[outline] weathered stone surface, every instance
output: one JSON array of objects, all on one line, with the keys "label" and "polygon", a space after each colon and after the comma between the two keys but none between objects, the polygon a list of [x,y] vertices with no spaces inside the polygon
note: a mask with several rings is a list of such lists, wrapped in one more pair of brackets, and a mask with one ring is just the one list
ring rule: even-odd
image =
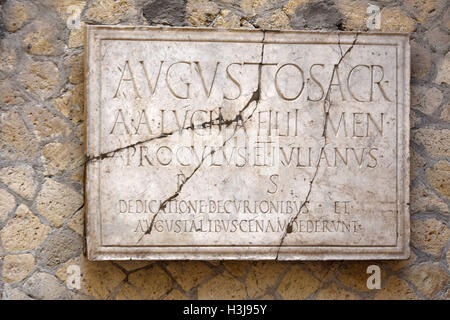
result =
[{"label": "weathered stone surface", "polygon": [[404,4],[413,14],[417,20],[421,23],[427,23],[429,19],[437,15],[439,15],[446,2],[445,0],[405,0]]},{"label": "weathered stone surface", "polygon": [[283,299],[290,300],[294,300],[305,299],[313,293],[318,289],[320,285],[320,281],[315,278],[307,272],[300,267],[295,264],[286,275],[285,275],[278,288],[277,291]]},{"label": "weathered stone surface", "polygon": [[258,28],[267,29],[291,29],[290,22],[290,20],[286,13],[281,9],[278,9],[274,11],[272,15],[267,15],[262,18],[258,18],[254,23],[254,26]]},{"label": "weathered stone surface", "polygon": [[450,200],[450,163],[446,161],[440,161],[435,164],[435,166],[426,170],[427,180],[429,184],[443,196]]},{"label": "weathered stone surface", "polygon": [[24,85],[26,90],[31,93],[37,96],[42,100],[46,100],[54,93],[58,86],[59,82],[59,72],[58,68],[56,64],[50,61],[35,61],[26,63],[24,70],[19,74],[18,78]]},{"label": "weathered stone surface", "polygon": [[47,20],[36,20],[29,26],[29,33],[24,36],[23,43],[23,47],[29,54],[38,55],[53,55],[61,53],[64,49],[64,44],[59,33],[58,27],[51,23]]},{"label": "weathered stone surface", "polygon": [[410,110],[413,112],[410,112],[410,125],[411,129],[415,129],[416,128],[421,127],[423,120],[423,118],[413,110]]},{"label": "weathered stone surface", "polygon": [[57,271],[56,275],[60,280],[66,282],[68,275],[68,267],[72,265],[78,266],[80,268],[81,274],[80,292],[89,297],[97,299],[105,299],[110,298],[115,288],[125,279],[125,274],[118,268],[109,262],[90,262],[82,255],[77,258],[69,260],[64,266]]},{"label": "weathered stone surface", "polygon": [[22,203],[17,209],[14,218],[10,219],[6,225],[1,231],[1,237],[3,246],[8,252],[32,250],[36,248],[46,237],[51,228],[41,223],[39,219]]},{"label": "weathered stone surface", "polygon": [[86,0],[60,0],[56,1],[50,0],[44,0],[44,3],[56,9],[62,20],[62,21],[66,22],[69,17],[75,12],[72,11],[68,9],[73,6],[78,7],[81,14],[81,12],[86,4]]},{"label": "weathered stone surface", "polygon": [[431,115],[434,111],[438,109],[441,104],[443,100],[443,92],[436,88],[428,88],[421,86],[413,87],[411,98],[412,107],[422,112],[427,115]]},{"label": "weathered stone surface", "polygon": [[233,276],[237,278],[241,278],[245,276],[247,273],[250,267],[250,262],[246,261],[223,261],[223,264],[229,273],[233,275]]},{"label": "weathered stone surface", "polygon": [[174,289],[163,299],[168,300],[188,300],[188,299],[183,293],[178,290]]},{"label": "weathered stone surface", "polygon": [[447,301],[450,300],[450,288],[446,289],[437,299],[439,300],[443,300]]},{"label": "weathered stone surface", "polygon": [[53,268],[58,265],[66,262],[73,257],[77,256],[81,253],[83,244],[81,238],[71,231],[67,230],[62,230],[60,229],[48,236],[46,240],[45,245],[39,251],[37,256],[38,264],[42,266],[47,267]]},{"label": "weathered stone surface", "polygon": [[145,261],[115,261],[115,263],[127,271],[133,271],[139,269],[141,269],[147,266],[153,262]]},{"label": "weathered stone surface", "polygon": [[123,283],[118,290],[114,298],[116,300],[141,300],[142,298],[138,291],[132,286],[131,285],[127,283]]},{"label": "weathered stone surface", "polygon": [[283,11],[290,17],[291,17],[295,14],[295,10],[300,6],[303,6],[312,1],[313,0],[289,0],[289,2],[283,7]]},{"label": "weathered stone surface", "polygon": [[84,211],[85,210],[81,209],[76,212],[67,224],[68,227],[79,235],[82,236],[84,236],[84,214],[83,216]]},{"label": "weathered stone surface", "polygon": [[374,297],[375,300],[416,300],[420,298],[409,285],[405,281],[400,278],[396,276],[392,276],[388,278],[387,282],[383,285],[381,289],[377,291]]},{"label": "weathered stone surface", "polygon": [[[425,167],[427,163],[427,161],[417,152],[413,149],[411,147],[410,152],[410,163],[411,177],[411,181],[413,181],[418,177],[422,175],[425,171]],[[418,200],[418,199],[411,197],[412,201]]]},{"label": "weathered stone surface", "polygon": [[[205,300],[221,300],[225,299],[234,300],[244,299],[247,296],[244,284],[233,277],[226,273],[218,275],[201,285],[198,289],[198,299]],[[218,290],[219,287],[222,290]]]},{"label": "weathered stone surface", "polygon": [[444,158],[450,156],[450,130],[446,129],[422,128],[421,129],[412,131],[412,135],[413,141],[419,145],[423,146],[425,150],[430,156],[438,158]]},{"label": "weathered stone surface", "polygon": [[241,25],[241,17],[233,13],[229,10],[221,10],[220,13],[215,19],[214,23],[214,27],[219,28],[239,28]]},{"label": "weathered stone surface", "polygon": [[17,55],[14,49],[12,47],[11,49],[11,44],[5,39],[1,39],[0,42],[0,71],[7,73],[13,71],[17,64]]},{"label": "weathered stone surface", "polygon": [[447,250],[446,257],[447,268],[450,268],[450,250]]},{"label": "weathered stone surface", "polygon": [[10,80],[6,79],[0,81],[0,102],[4,104],[14,105],[23,103],[25,100],[22,94],[17,89],[13,83],[12,84]]},{"label": "weathered stone surface", "polygon": [[185,25],[186,7],[185,5],[186,1],[184,0],[151,0],[143,9],[143,14],[149,23],[154,24],[163,24],[167,25],[180,26]]},{"label": "weathered stone surface", "polygon": [[411,61],[415,61],[418,62],[411,65],[411,75],[413,79],[422,80],[426,79],[429,74],[431,67],[431,56],[429,50],[415,41],[411,41]]},{"label": "weathered stone surface", "polygon": [[417,187],[413,188],[410,195],[411,197],[411,214],[428,211],[437,211],[448,214],[449,212],[449,208],[447,204],[443,201],[435,194],[424,185],[425,184],[420,183]]},{"label": "weathered stone surface", "polygon": [[338,8],[333,1],[330,0],[320,1],[321,2],[313,1],[309,2],[304,5],[297,7],[291,21],[291,25],[293,29],[309,29],[316,30],[320,29],[331,30],[338,30],[342,24],[344,19]]},{"label": "weathered stone surface", "polygon": [[83,104],[84,106],[83,97],[84,99],[83,92],[83,85],[79,85],[66,92],[62,95],[54,100],[53,105],[58,110],[66,117],[70,120],[77,124],[83,121],[84,117],[83,110],[84,112]]},{"label": "weathered stone surface", "polygon": [[241,0],[240,3],[240,7],[244,13],[253,16],[256,14],[264,13],[263,12],[271,9],[277,4],[277,0]]},{"label": "weathered stone surface", "polygon": [[187,262],[178,263],[170,262],[166,267],[167,269],[175,280],[181,286],[183,290],[188,291],[195,287],[200,283],[206,278],[210,276],[212,272],[210,268],[202,262],[198,261],[185,261]]},{"label": "weathered stone surface", "polygon": [[315,297],[316,300],[358,300],[359,298],[358,296],[351,292],[339,287],[334,283],[333,282],[330,286],[319,291],[317,295]]},{"label": "weathered stone surface", "polygon": [[35,6],[28,1],[8,1],[4,7],[4,22],[6,26],[7,31],[13,33],[20,29],[31,19],[35,16]]},{"label": "weathered stone surface", "polygon": [[29,254],[22,254],[18,255],[8,255],[4,258],[3,263],[2,274],[4,282],[13,283],[19,282],[26,278],[34,268],[34,259],[33,255]]},{"label": "weathered stone surface", "polygon": [[[339,271],[337,275],[337,279],[345,286],[353,290],[362,292],[366,292],[370,291],[367,287],[367,279],[369,276],[367,273],[367,267],[370,265],[375,264],[379,265],[379,263],[374,262],[374,263],[358,261],[352,262],[347,262],[341,266]],[[381,271],[381,280],[385,279],[386,273],[384,269],[380,267]]]},{"label": "weathered stone surface", "polygon": [[425,107],[428,112],[424,113],[430,114],[436,109],[439,107],[443,100],[443,94],[439,89],[435,88],[431,88],[425,92],[425,99],[424,101]]},{"label": "weathered stone surface", "polygon": [[78,140],[79,141],[84,141],[85,131],[85,127],[83,123],[80,123],[76,128],[74,131],[75,136]]},{"label": "weathered stone surface", "polygon": [[42,149],[42,159],[46,169],[46,174],[53,175],[58,173],[62,173],[76,169],[83,165],[84,161],[83,146],[81,143],[75,142],[71,142],[63,143],[55,142],[46,144]]},{"label": "weathered stone surface", "polygon": [[448,106],[444,106],[441,114],[441,119],[445,121],[450,121],[450,105],[446,105]]},{"label": "weathered stone surface", "polygon": [[432,49],[445,53],[447,52],[450,44],[450,35],[446,32],[442,31],[440,27],[436,27],[432,29],[428,31],[427,30],[426,37],[427,41],[429,42],[432,48]]},{"label": "weathered stone surface", "polygon": [[2,156],[11,160],[17,160],[36,159],[38,156],[38,146],[34,139],[33,135],[28,130],[27,126],[18,112],[12,110],[1,113],[1,144]]},{"label": "weathered stone surface", "polygon": [[130,284],[137,288],[140,293],[144,299],[160,299],[169,292],[172,286],[172,281],[168,275],[157,265],[151,265],[150,267],[142,270],[137,271],[128,276],[128,280]]},{"label": "weathered stone surface", "polygon": [[[88,168],[87,173],[88,220],[101,222],[88,225],[88,249],[90,259],[144,259],[148,258],[169,259],[258,259],[262,257],[276,259],[354,259],[364,255],[385,258],[407,258],[408,192],[408,108],[407,53],[398,49],[408,45],[406,35],[351,34],[290,32],[209,30],[196,31],[192,29],[107,27],[102,29],[90,26],[88,30],[87,137]],[[42,148],[47,170],[53,173],[77,163],[75,159],[63,156],[67,146],[54,142]],[[144,36],[171,39],[157,42],[141,41],[103,40],[101,57],[92,49],[101,38],[119,34],[129,40]],[[248,295],[260,295],[276,281],[271,278]],[[271,155],[260,156],[261,141],[274,145]],[[391,79],[384,84],[369,84],[371,71],[374,79]],[[299,46],[304,47],[310,57],[298,56]],[[368,54],[374,67],[364,68]],[[175,46],[173,40],[187,38],[191,39]],[[305,7],[301,15],[311,14],[312,7]],[[99,60],[102,67],[101,78],[93,77],[98,73]],[[316,252],[308,251],[305,246],[319,246]],[[139,253],[133,254],[130,247],[140,248]],[[319,112],[329,107],[329,99],[332,106],[328,112]],[[306,77],[317,79],[313,85]],[[317,41],[312,45],[307,43],[311,38]],[[327,62],[321,68],[317,61]],[[243,66],[235,61],[248,61]],[[187,247],[183,252],[176,245]],[[313,64],[318,71],[310,71]],[[58,146],[47,151],[49,145]]]},{"label": "weathered stone surface", "polygon": [[305,266],[311,271],[316,278],[323,280],[327,280],[331,278],[335,274],[337,270],[340,265],[338,262],[330,261],[319,261],[321,262],[314,261],[310,261],[312,262],[307,262],[301,263]]},{"label": "weathered stone surface", "polygon": [[96,22],[107,24],[116,24],[125,21],[130,18],[137,15],[137,11],[133,4],[132,0],[101,0],[92,2],[86,11],[85,16],[87,19]]},{"label": "weathered stone surface", "polygon": [[275,285],[281,277],[281,276],[287,268],[286,264],[278,262],[264,261],[259,261],[251,267],[248,274],[246,280],[248,297],[253,298],[258,298],[264,295],[267,289],[275,286]]},{"label": "weathered stone surface", "polygon": [[386,7],[381,10],[381,30],[387,32],[412,32],[416,29],[414,20],[409,17],[405,11],[397,7]]},{"label": "weathered stone surface", "polygon": [[7,217],[9,213],[13,210],[16,205],[15,197],[5,190],[1,189],[0,192],[0,223],[4,221]]},{"label": "weathered stone surface", "polygon": [[63,284],[54,276],[44,272],[36,272],[27,280],[25,282],[23,286],[24,291],[32,297],[36,299],[51,300],[70,299],[70,293],[66,289],[65,285]]},{"label": "weathered stone surface", "polygon": [[70,129],[65,122],[63,118],[52,113],[49,109],[44,107],[40,105],[29,105],[24,108],[24,113],[26,117],[29,122],[33,127],[33,133],[40,139],[50,138],[51,137],[66,136],[70,133]]},{"label": "weathered stone surface", "polygon": [[10,287],[12,286],[8,284],[5,284],[3,290],[2,294],[0,297],[3,300],[33,300],[29,296],[24,293],[17,288]]},{"label": "weathered stone surface", "polygon": [[439,263],[435,262],[426,262],[412,267],[406,270],[405,274],[408,279],[426,298],[431,299],[435,297],[449,282],[449,277],[447,273]]},{"label": "weathered stone surface", "polygon": [[39,213],[57,227],[61,226],[67,218],[75,214],[83,204],[83,198],[80,194],[68,187],[51,179],[46,179],[36,200],[37,205],[36,206]]},{"label": "weathered stone surface", "polygon": [[85,24],[82,20],[80,28],[76,29],[72,29],[70,32],[68,43],[68,47],[71,48],[76,48],[81,47],[85,44],[84,43]]},{"label": "weathered stone surface", "polygon": [[411,241],[417,248],[438,258],[440,257],[444,247],[450,238],[450,231],[445,224],[437,220],[429,218],[423,221],[421,220],[413,220],[411,227]]},{"label": "weathered stone surface", "polygon": [[447,8],[447,9],[443,17],[443,26],[448,30],[450,30],[450,8]]},{"label": "weathered stone surface", "polygon": [[214,20],[220,10],[217,4],[213,2],[206,0],[188,0],[186,4],[186,10],[187,20],[191,26],[209,26]]},{"label": "weathered stone surface", "polygon": [[411,265],[416,261],[417,257],[413,251],[412,250],[409,259],[405,260],[395,261],[387,261],[386,264],[391,269],[394,271],[397,271],[407,267]]},{"label": "weathered stone surface", "polygon": [[70,179],[72,181],[77,183],[81,185],[84,185],[84,166],[80,166],[77,170],[76,168]]},{"label": "weathered stone surface", "polygon": [[19,166],[6,167],[0,170],[0,180],[5,184],[12,190],[24,198],[29,200],[32,199],[35,193],[37,185],[36,181],[34,179],[35,174],[33,168],[27,165]]},{"label": "weathered stone surface", "polygon": [[357,0],[358,1],[350,0],[338,0],[337,5],[340,11],[344,15],[344,19],[342,25],[343,30],[347,30],[351,31],[356,30],[366,30],[367,28],[366,21],[366,17],[367,3],[363,1]]},{"label": "weathered stone surface", "polygon": [[65,60],[64,65],[70,68],[69,81],[71,84],[75,84],[76,85],[82,83],[84,79],[83,68],[84,68],[83,59],[83,54],[76,54],[72,56]]}]

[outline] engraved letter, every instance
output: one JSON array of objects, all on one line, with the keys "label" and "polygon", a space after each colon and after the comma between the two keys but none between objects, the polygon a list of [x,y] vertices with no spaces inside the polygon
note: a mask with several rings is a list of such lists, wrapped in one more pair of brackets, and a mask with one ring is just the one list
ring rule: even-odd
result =
[{"label": "engraved letter", "polygon": [[[276,90],[280,97],[284,99],[285,100],[291,101],[296,99],[299,97],[303,90],[304,86],[304,75],[303,71],[300,67],[295,64],[291,63],[285,63],[287,64],[283,64],[277,71],[275,75],[275,84]],[[282,93],[278,83],[278,75],[281,69],[287,66],[292,66],[297,69],[300,73],[301,74],[302,84],[300,89],[296,96],[295,96],[291,98],[287,97]]]},{"label": "engraved letter", "polygon": [[[133,87],[137,96],[137,97],[141,98],[141,96],[138,90],[134,77],[134,75],[131,68],[128,60],[126,60],[123,70],[119,67],[118,68],[122,73],[119,83],[114,96],[112,97],[114,98],[118,97],[119,93],[119,90],[122,83],[122,81],[132,81]],[[130,75],[130,77],[128,78],[124,78],[127,68],[128,68]]]},{"label": "engraved letter", "polygon": [[322,85],[315,77],[312,72],[313,67],[316,66],[321,66],[323,69],[324,65],[325,64],[312,64],[310,68],[310,76],[312,81],[316,83],[319,87],[321,91],[321,96],[317,99],[311,99],[308,93],[307,101],[319,101],[323,98],[324,94],[324,89]]},{"label": "engraved letter", "polygon": [[170,65],[166,73],[166,81],[168,88],[173,95],[177,98],[182,99],[189,99],[189,96],[190,82],[185,82],[186,87],[186,91],[185,95],[180,94],[175,92],[172,87],[169,81],[169,77],[170,71],[171,70],[173,66],[181,64],[186,64],[190,66],[191,66],[191,63],[190,62],[182,61],[181,62],[177,62]]},{"label": "engraved letter", "polygon": [[230,98],[225,95],[225,92],[224,95],[224,99],[229,100],[233,100],[237,99],[241,96],[242,90],[241,85],[238,80],[231,75],[229,70],[230,66],[235,65],[241,65],[241,69],[242,68],[242,64],[238,63],[232,63],[228,65],[226,69],[226,73],[227,75],[233,83],[237,86],[239,90],[239,94],[234,98]]},{"label": "engraved letter", "polygon": [[213,77],[209,90],[207,88],[206,84],[201,67],[199,61],[194,61],[194,63],[197,67],[198,72],[200,76],[205,93],[208,98],[210,97],[214,83],[218,68],[220,62],[217,62],[215,70]]},{"label": "engraved letter", "polygon": [[[342,88],[340,79],[339,74],[339,70],[338,65],[334,65],[334,66],[330,82],[330,89],[328,94],[330,95],[332,86],[339,86],[340,91],[342,98],[343,101],[346,101]],[[334,77],[336,73],[336,75],[338,83],[333,83]],[[330,97],[326,97],[329,98],[330,100]]]},{"label": "engraved letter", "polygon": [[[123,117],[122,109],[119,109],[117,115],[117,116],[112,129],[110,133],[111,134],[113,134],[115,129],[116,125],[120,123],[123,124],[128,135],[129,134],[130,134],[129,128],[127,126],[125,122],[124,115]],[[122,120],[123,121],[118,121],[119,115],[121,116]]]},{"label": "engraved letter", "polygon": [[155,93],[158,82],[164,61],[161,61],[157,77],[154,86],[152,85],[151,80],[148,73],[144,63],[144,61],[139,61],[143,68],[150,91],[153,96]]},{"label": "engraved letter", "polygon": [[[368,65],[358,65],[354,67],[350,70],[350,71],[347,78],[347,84],[348,90],[353,98],[357,101],[360,102],[367,102],[372,101],[372,87],[370,93],[370,98],[369,98],[366,100],[357,98],[351,88],[350,83],[352,74],[355,69],[362,67],[366,68],[371,72],[371,76],[373,79],[373,73]],[[372,83],[371,86],[373,86]]]},{"label": "engraved letter", "polygon": [[269,177],[270,182],[274,185],[275,189],[272,191],[271,192],[268,188],[267,192],[270,194],[275,194],[277,192],[278,186],[276,182],[275,183],[274,179],[279,177],[279,175],[278,174],[274,174]]},{"label": "engraved letter", "polygon": [[[387,101],[391,102],[393,101],[389,99],[382,86],[381,83],[384,77],[384,69],[382,66],[378,65],[372,65],[371,72],[372,88],[371,93],[371,97],[370,101],[373,101],[372,97],[373,95],[373,85],[374,83],[377,84],[383,96]],[[380,80],[376,81],[374,81],[374,77],[373,75],[375,67],[377,67],[379,68],[381,72],[381,76]],[[386,80],[385,82],[387,82]]]},{"label": "engraved letter", "polygon": [[[153,134],[152,133],[148,119],[145,109],[142,109],[142,111],[140,115],[139,121],[136,129],[135,134],[139,135],[139,131],[141,123],[142,124],[146,124],[149,134]],[[142,120],[143,116],[145,119],[145,121],[143,123]]]}]

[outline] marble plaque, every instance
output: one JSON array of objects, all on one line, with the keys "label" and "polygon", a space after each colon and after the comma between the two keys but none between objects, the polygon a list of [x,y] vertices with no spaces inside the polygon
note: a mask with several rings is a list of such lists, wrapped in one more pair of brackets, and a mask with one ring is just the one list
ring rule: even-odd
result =
[{"label": "marble plaque", "polygon": [[85,49],[86,143],[87,164],[86,187],[87,253],[90,260],[155,259],[278,259],[282,260],[389,259],[406,259],[409,255],[409,102],[410,54],[408,35],[399,33],[367,33],[237,30],[190,28],[87,26]]}]

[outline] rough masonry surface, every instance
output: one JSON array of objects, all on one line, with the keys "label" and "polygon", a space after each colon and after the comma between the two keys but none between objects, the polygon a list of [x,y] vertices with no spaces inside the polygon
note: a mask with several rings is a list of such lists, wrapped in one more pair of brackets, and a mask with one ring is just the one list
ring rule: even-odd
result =
[{"label": "rough masonry surface", "polygon": [[[160,1],[133,0],[2,0],[1,5],[0,38],[0,170],[5,176],[0,181],[0,294],[3,299],[222,299],[449,299],[449,152],[448,145],[450,113],[449,98],[450,57],[449,50],[450,11],[448,1],[399,0],[337,0],[333,1],[307,0],[205,0],[169,1],[159,17],[144,10]],[[411,137],[410,144],[411,166],[410,198],[411,214],[411,254],[409,260],[393,261],[330,261],[298,262],[276,261],[118,261],[90,262],[82,252],[84,235],[83,203],[84,175],[84,95],[83,82],[84,24],[152,25],[156,24],[199,27],[277,29],[337,30],[358,32],[367,31],[369,3],[380,7],[380,32],[410,32],[411,54]],[[377,264],[381,269],[381,290],[369,290],[366,285],[368,265]],[[314,16],[310,7],[323,7],[318,3],[328,4],[323,21]],[[81,276],[80,288],[69,288],[67,284],[75,273],[78,266]],[[173,11],[167,6],[176,7],[179,12],[171,19],[164,13]],[[21,175],[23,184],[8,176],[8,172]]]}]

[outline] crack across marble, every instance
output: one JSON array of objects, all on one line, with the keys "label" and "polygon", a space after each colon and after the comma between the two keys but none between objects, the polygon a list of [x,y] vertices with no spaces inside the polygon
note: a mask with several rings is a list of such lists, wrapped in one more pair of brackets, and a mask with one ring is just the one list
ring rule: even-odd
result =
[{"label": "crack across marble", "polygon": [[[171,132],[166,133],[130,144],[110,151],[104,152],[96,156],[88,157],[82,166],[89,162],[99,161],[103,160],[107,158],[113,158],[115,155],[115,153],[144,144],[160,139],[168,137],[176,133],[180,133],[186,130],[192,130],[210,128],[214,126],[223,126],[229,127],[231,124],[236,123],[240,120],[242,121],[242,115],[252,102],[259,101],[260,97],[260,91],[261,81],[260,79],[261,67],[260,65],[259,74],[258,85],[258,89],[253,92],[250,98],[243,108],[241,109],[233,119],[225,120],[220,113],[218,117],[211,121],[207,121],[197,125],[192,125],[171,131]],[[251,118],[254,111],[253,111],[247,120]]]},{"label": "crack across marble", "polygon": [[[264,51],[265,31],[263,31],[263,35],[261,51],[261,61],[258,66],[258,83],[257,88],[252,94],[250,98],[244,106],[236,115],[233,120],[224,121],[223,123],[227,128],[233,123],[241,120],[243,126],[249,120],[251,119],[254,113],[258,107],[261,97],[262,79],[262,68],[264,61]],[[189,181],[202,165],[207,158],[211,156],[217,151],[221,150],[235,135],[239,127],[236,124],[232,135],[224,141],[222,145],[217,149],[213,149],[210,153],[203,157],[199,164],[192,172],[178,187],[176,192],[162,202],[157,211],[153,216],[148,228],[144,233],[139,239],[137,243],[141,242],[145,235],[150,235],[153,228],[156,218],[161,211],[165,208],[168,203],[178,197],[185,184]],[[255,106],[252,111],[250,115],[244,120],[242,120],[242,115],[252,102],[255,102]]]},{"label": "crack across marble", "polygon": [[[333,78],[332,74],[326,93],[324,100],[323,108],[324,112],[324,121],[322,134],[323,140],[323,146],[321,147],[314,173],[310,181],[308,191],[296,215],[291,219],[287,225],[285,230],[280,240],[275,258],[277,261],[279,258],[280,251],[286,238],[292,231],[294,221],[297,220],[300,213],[304,207],[308,202],[311,194],[313,185],[319,170],[319,166],[322,155],[327,144],[327,137],[326,133],[329,114],[332,105],[330,98],[331,89]],[[338,43],[340,54],[340,59],[335,66],[336,70],[349,52],[350,53],[357,41],[359,33],[356,33],[354,39],[351,44],[349,48],[343,53],[342,49],[341,44],[340,34],[338,32]]]}]

